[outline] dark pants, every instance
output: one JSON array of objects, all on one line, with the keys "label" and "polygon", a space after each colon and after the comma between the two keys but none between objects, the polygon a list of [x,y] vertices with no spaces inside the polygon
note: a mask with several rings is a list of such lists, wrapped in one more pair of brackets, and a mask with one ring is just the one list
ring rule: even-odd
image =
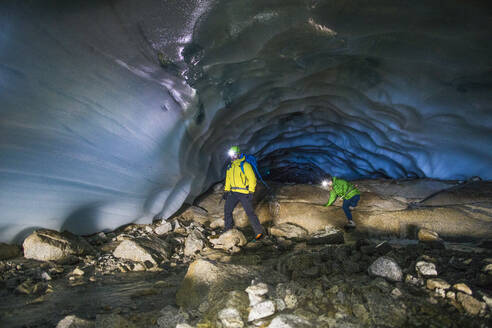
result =
[{"label": "dark pants", "polygon": [[249,199],[247,194],[239,193],[235,192],[231,192],[227,198],[225,203],[224,210],[225,230],[232,229],[234,224],[232,213],[238,202],[242,202],[241,203],[249,219],[251,225],[256,235],[262,233],[263,233],[263,229],[254,211],[251,200]]},{"label": "dark pants", "polygon": [[360,195],[356,195],[349,199],[345,199],[343,202],[343,209],[348,220],[352,220],[352,214],[351,214],[349,206],[356,207],[360,199]]}]

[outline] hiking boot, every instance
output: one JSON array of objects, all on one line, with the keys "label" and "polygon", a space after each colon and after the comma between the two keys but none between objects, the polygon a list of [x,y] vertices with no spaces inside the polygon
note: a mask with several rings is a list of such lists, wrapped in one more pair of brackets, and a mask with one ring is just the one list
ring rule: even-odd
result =
[{"label": "hiking boot", "polygon": [[352,220],[348,220],[348,222],[347,226],[354,227],[356,226],[355,222]]}]

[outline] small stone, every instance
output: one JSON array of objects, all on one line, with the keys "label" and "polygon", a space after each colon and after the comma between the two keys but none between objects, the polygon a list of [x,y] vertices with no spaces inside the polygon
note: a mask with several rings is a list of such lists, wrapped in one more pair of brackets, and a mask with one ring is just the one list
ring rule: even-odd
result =
[{"label": "small stone", "polygon": [[458,291],[462,292],[469,295],[472,295],[472,291],[471,290],[466,284],[462,283],[458,283],[454,285],[453,284],[453,288]]},{"label": "small stone", "polygon": [[57,324],[56,328],[94,328],[95,325],[94,322],[89,321],[79,318],[74,315],[69,315],[64,318]]},{"label": "small stone", "polygon": [[274,318],[268,326],[267,328],[306,328],[313,327],[308,321],[302,318],[292,314],[280,314]]},{"label": "small stone", "polygon": [[402,292],[397,288],[394,288],[391,293],[391,294],[394,298],[398,298],[402,296]]},{"label": "small stone", "polygon": [[415,268],[416,272],[420,274],[422,276],[437,276],[437,271],[434,263],[427,262],[423,261],[420,261],[416,263]]},{"label": "small stone", "polygon": [[194,328],[194,327],[186,323],[178,323],[176,326],[176,328]]},{"label": "small stone", "polygon": [[454,300],[456,299],[456,293],[452,291],[448,291],[446,294],[446,298]]},{"label": "small stone", "polygon": [[422,285],[422,280],[409,274],[408,273],[405,277],[405,282],[412,285],[417,286]]},{"label": "small stone", "polygon": [[254,306],[259,303],[265,300],[266,299],[262,296],[265,295],[268,291],[268,286],[264,283],[260,283],[258,284],[252,285],[248,287],[245,291],[248,293],[250,304],[250,306]]},{"label": "small stone", "polygon": [[477,300],[473,297],[469,295],[459,292],[457,294],[457,300],[470,315],[475,315],[479,314],[482,309],[484,305],[483,303]]},{"label": "small stone", "polygon": [[401,281],[403,274],[399,266],[396,261],[389,257],[384,256],[379,258],[375,261],[374,261],[368,269],[368,272],[370,275],[382,277],[392,281]]},{"label": "small stone", "polygon": [[490,264],[485,265],[482,269],[483,272],[488,272],[486,273],[492,272],[492,263]]},{"label": "small stone", "polygon": [[285,300],[279,299],[275,299],[276,307],[276,309],[280,312],[286,309],[287,307],[285,302],[283,301]]},{"label": "small stone", "polygon": [[154,230],[157,235],[163,235],[169,233],[171,230],[172,232],[172,224],[169,222],[165,222],[155,228]]},{"label": "small stone", "polygon": [[267,317],[275,313],[275,304],[272,300],[268,300],[257,304],[253,307],[252,308],[249,314],[248,319],[249,322],[259,319]]},{"label": "small stone", "polygon": [[242,328],[244,327],[244,323],[242,320],[240,313],[237,309],[233,308],[226,308],[218,312],[218,317],[222,324],[223,328]]},{"label": "small stone", "polygon": [[443,298],[447,297],[446,296],[446,292],[445,290],[440,288],[436,288],[435,291],[436,296]]},{"label": "small stone", "polygon": [[434,290],[437,288],[439,288],[445,290],[449,289],[451,287],[449,283],[448,284],[445,280],[438,278],[427,279],[426,285],[428,289]]},{"label": "small stone", "polygon": [[418,237],[419,241],[427,242],[434,241],[439,241],[440,239],[438,233],[428,229],[423,228],[421,229],[420,229],[418,233]]},{"label": "small stone", "polygon": [[48,281],[52,280],[51,276],[46,272],[42,272],[41,277],[43,280]]},{"label": "small stone", "polygon": [[86,273],[84,271],[77,267],[72,271],[72,273],[70,274],[78,276],[82,276]]},{"label": "small stone", "polygon": [[290,309],[294,309],[297,305],[298,301],[297,296],[291,293],[287,293],[284,298],[285,303],[287,308]]},{"label": "small stone", "polygon": [[92,276],[89,278],[89,281],[94,282],[97,280],[96,277]]}]

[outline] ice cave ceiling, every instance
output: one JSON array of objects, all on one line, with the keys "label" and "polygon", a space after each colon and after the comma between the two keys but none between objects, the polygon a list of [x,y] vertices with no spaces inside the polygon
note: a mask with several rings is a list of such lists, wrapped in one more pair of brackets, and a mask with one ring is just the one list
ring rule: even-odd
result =
[{"label": "ice cave ceiling", "polygon": [[299,0],[133,0],[94,1],[2,1],[0,10],[0,241],[18,240],[37,226],[87,233],[114,228],[126,222],[148,222],[154,217],[166,217],[221,178],[227,148],[235,143],[256,156],[268,177],[283,181],[314,182],[327,173],[352,179],[372,177],[462,179],[477,176],[492,180],[492,7],[489,1]]}]

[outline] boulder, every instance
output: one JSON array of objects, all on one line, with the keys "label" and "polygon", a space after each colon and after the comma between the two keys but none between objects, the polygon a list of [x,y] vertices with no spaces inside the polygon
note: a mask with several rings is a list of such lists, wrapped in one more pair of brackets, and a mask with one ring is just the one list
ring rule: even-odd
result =
[{"label": "boulder", "polygon": [[112,253],[115,257],[138,262],[144,262],[149,261],[154,265],[158,265],[163,262],[168,260],[170,255],[170,247],[166,242],[157,237],[148,236],[146,237],[139,237],[132,239],[123,240]]},{"label": "boulder", "polygon": [[0,260],[6,260],[14,258],[22,255],[22,252],[20,247],[16,245],[11,245],[3,243],[0,243]]},{"label": "boulder", "polygon": [[203,235],[197,230],[193,230],[188,236],[185,240],[185,242],[184,255],[190,257],[195,255],[195,254],[203,249],[205,245],[203,241]]},{"label": "boulder", "polygon": [[34,232],[25,239],[23,245],[24,251],[24,255],[26,258],[44,261],[62,261],[74,256],[81,256],[95,253],[94,248],[84,239],[67,231],[60,233],[53,230],[41,229]]},{"label": "boulder", "polygon": [[[264,281],[270,280],[274,282],[282,281],[286,279],[285,277],[275,271],[261,267],[255,267],[243,265],[229,264],[215,262],[199,259],[191,263],[176,296],[176,301],[178,305],[186,309],[198,308],[203,303],[208,302],[208,304],[218,304],[224,300],[224,295],[231,291],[238,293],[244,298],[247,306],[248,302],[248,296],[244,291],[248,286],[251,280],[258,278]],[[223,308],[228,306],[222,306],[215,311],[215,314]],[[237,306],[231,306],[236,308],[240,310]]]},{"label": "boulder", "polygon": [[307,231],[303,228],[293,224],[287,223],[277,225],[273,226],[269,229],[271,235],[278,237],[281,237],[289,239],[304,239],[307,235]]},{"label": "boulder", "polygon": [[402,281],[402,271],[396,261],[389,257],[384,256],[379,258],[372,263],[368,269],[368,274],[375,276],[382,277],[391,281]]},{"label": "boulder", "polygon": [[57,324],[56,328],[92,328],[96,327],[94,322],[79,318],[77,316],[73,315],[69,315],[64,318]]},{"label": "boulder", "polygon": [[245,237],[242,232],[236,229],[231,229],[219,236],[219,238],[211,239],[210,238],[210,242],[214,245],[214,248],[222,249],[234,253],[240,251],[240,247],[244,246],[247,242]]}]

